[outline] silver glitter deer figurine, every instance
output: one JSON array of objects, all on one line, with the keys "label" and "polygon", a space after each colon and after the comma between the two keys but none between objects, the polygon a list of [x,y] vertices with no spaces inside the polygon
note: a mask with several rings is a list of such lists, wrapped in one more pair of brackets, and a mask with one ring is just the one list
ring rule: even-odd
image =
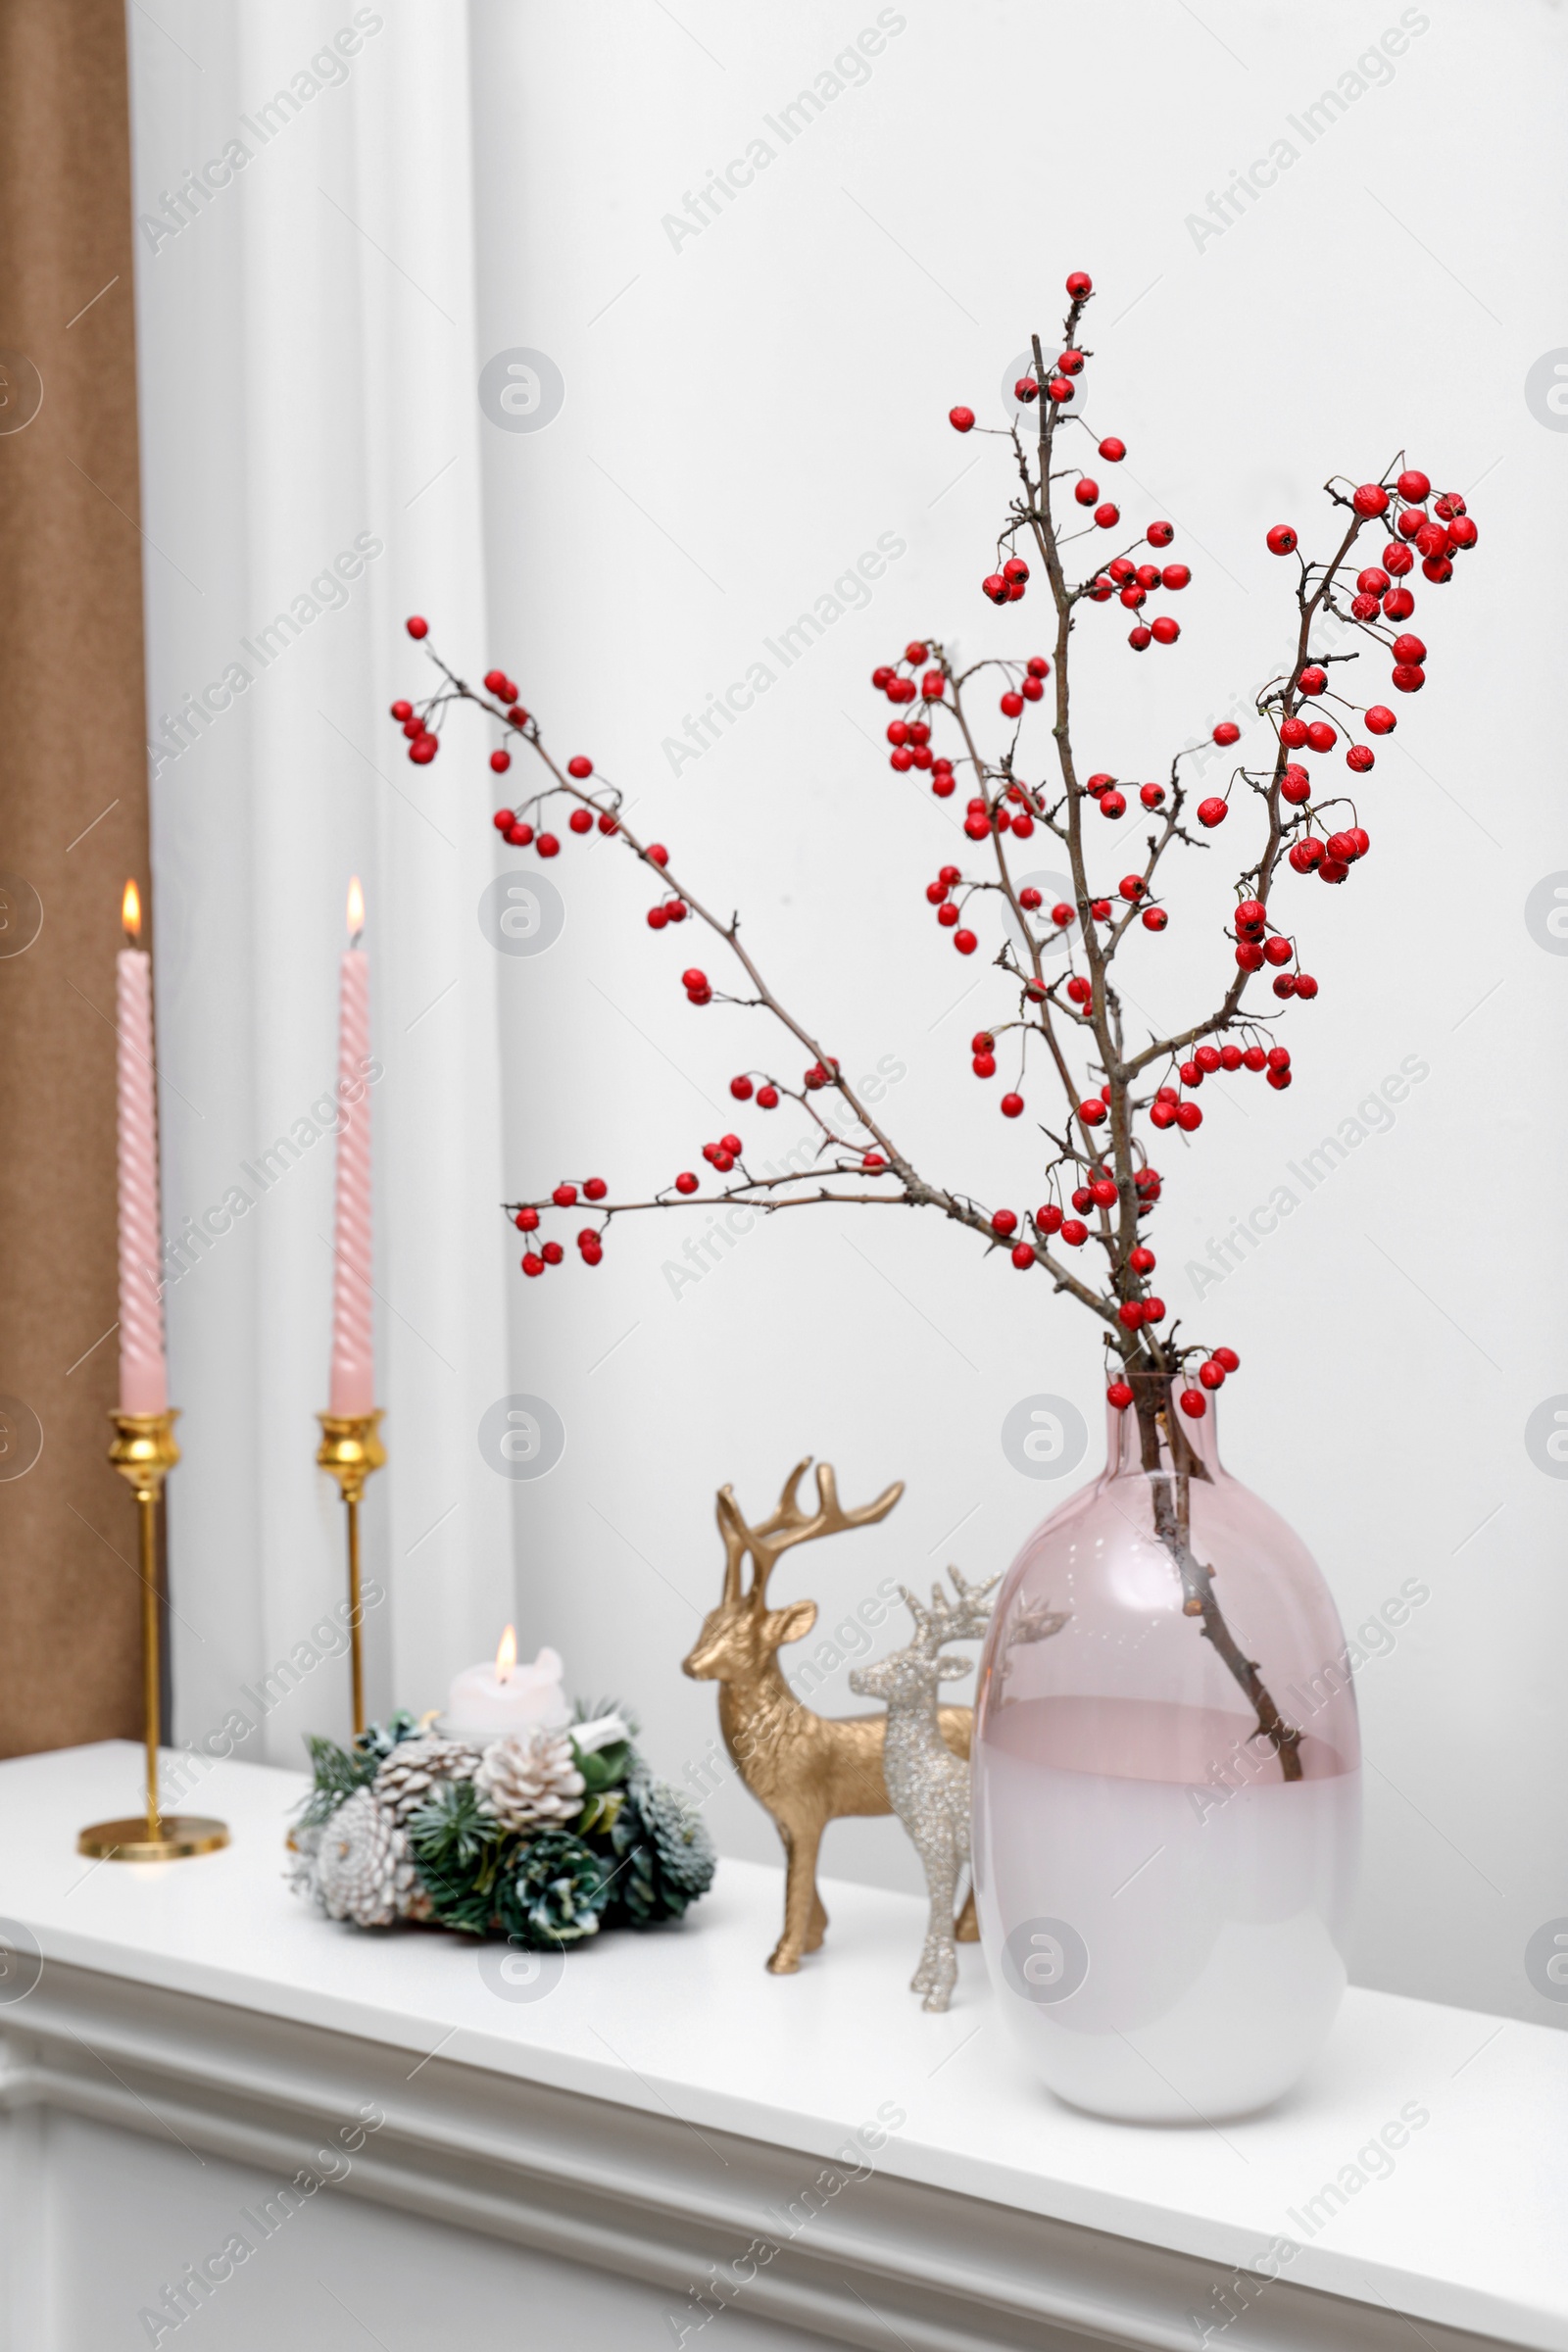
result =
[{"label": "silver glitter deer figurine", "polygon": [[957,1963],[955,1923],[958,1882],[969,1860],[969,1766],[946,1745],[938,1726],[939,1683],[966,1673],[966,1660],[940,1654],[946,1642],[978,1639],[987,1632],[992,1611],[986,1598],[1000,1579],[971,1590],[956,1568],[950,1568],[957,1605],[936,1585],[929,1610],[900,1587],[916,1628],[906,1648],[851,1672],[851,1687],[859,1694],[882,1698],[888,1707],[883,1767],[889,1795],[920,1857],[930,1899],[929,1921],[920,1962],[910,1984],[928,2012],[946,2011],[956,1980]]}]

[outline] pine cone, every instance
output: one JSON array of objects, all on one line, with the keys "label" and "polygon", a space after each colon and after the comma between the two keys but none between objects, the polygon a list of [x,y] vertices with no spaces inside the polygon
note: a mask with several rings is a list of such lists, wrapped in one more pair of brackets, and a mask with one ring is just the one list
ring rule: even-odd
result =
[{"label": "pine cone", "polygon": [[392,1749],[378,1768],[372,1786],[377,1799],[401,1825],[406,1826],[411,1816],[429,1800],[439,1785],[473,1779],[481,1753],[475,1743],[432,1735],[404,1740]]},{"label": "pine cone", "polygon": [[575,1821],[580,1811],[586,1784],[576,1768],[569,1735],[537,1727],[527,1735],[510,1735],[489,1744],[473,1777],[477,1793],[505,1830],[516,1831]]},{"label": "pine cone", "polygon": [[314,1889],[328,1917],[367,1927],[384,1926],[409,1912],[417,1886],[405,1833],[390,1810],[379,1803],[371,1788],[362,1788],[345,1800],[322,1828],[314,1872]]},{"label": "pine cone", "polygon": [[638,1770],[625,1792],[625,1800],[609,1835],[619,1863],[612,1879],[612,1915],[637,1928],[667,1918],[677,1918],[711,1884],[715,1863],[714,1849],[705,1824],[676,1790]]},{"label": "pine cone", "polygon": [[635,1792],[638,1805],[657,1849],[663,1877],[688,1902],[707,1891],[713,1880],[717,1855],[707,1825],[686,1799],[667,1783],[639,1780]]},{"label": "pine cone", "polygon": [[518,1941],[535,1950],[557,1949],[597,1933],[611,1893],[604,1864],[582,1840],[563,1829],[545,1829],[523,1849],[514,1875],[497,1888],[501,1922]]}]

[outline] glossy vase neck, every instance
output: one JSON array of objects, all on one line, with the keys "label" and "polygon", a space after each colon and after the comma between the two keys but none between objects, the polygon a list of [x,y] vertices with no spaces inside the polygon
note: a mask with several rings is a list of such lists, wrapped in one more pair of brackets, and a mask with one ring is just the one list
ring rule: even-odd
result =
[{"label": "glossy vase neck", "polygon": [[[1190,1476],[1217,1479],[1226,1475],[1217,1453],[1216,1396],[1205,1395],[1206,1412],[1196,1420],[1181,1411],[1178,1399],[1185,1383],[1180,1378],[1158,1379],[1147,1374],[1129,1375],[1135,1394],[1134,1402],[1122,1409],[1107,1403],[1106,1479],[1138,1478],[1186,1470]],[[1147,1455],[1147,1414],[1152,1409],[1158,1460]]]}]

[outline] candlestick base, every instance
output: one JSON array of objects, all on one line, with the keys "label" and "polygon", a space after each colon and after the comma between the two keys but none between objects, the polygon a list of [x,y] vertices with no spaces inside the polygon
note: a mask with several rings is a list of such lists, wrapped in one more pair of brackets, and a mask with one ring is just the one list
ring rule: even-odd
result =
[{"label": "candlestick base", "polygon": [[172,1408],[156,1413],[112,1412],[115,1435],[108,1452],[111,1464],[135,1493],[138,1522],[138,1576],[142,1585],[143,1687],[146,1803],[143,1813],[87,1826],[78,1834],[77,1852],[101,1860],[155,1861],[184,1858],[220,1849],[230,1841],[227,1826],[213,1817],[162,1814],[158,1787],[161,1700],[159,1596],[156,1516],[166,1478],[181,1457],[172,1430],[177,1413]]},{"label": "candlestick base", "polygon": [[364,1690],[359,1509],[368,1477],[386,1462],[387,1454],[377,1436],[382,1413],[378,1408],[365,1415],[339,1416],[324,1412],[318,1415],[324,1435],[317,1455],[317,1464],[331,1473],[338,1484],[346,1509],[347,1558],[350,1610],[352,1725],[356,1740],[366,1729]]},{"label": "candlestick base", "polygon": [[90,1858],[141,1862],[185,1858],[218,1850],[229,1844],[228,1827],[217,1818],[174,1814],[158,1816],[156,1836],[150,1834],[150,1825],[145,1814],[94,1824],[80,1831],[77,1840],[77,1853]]}]

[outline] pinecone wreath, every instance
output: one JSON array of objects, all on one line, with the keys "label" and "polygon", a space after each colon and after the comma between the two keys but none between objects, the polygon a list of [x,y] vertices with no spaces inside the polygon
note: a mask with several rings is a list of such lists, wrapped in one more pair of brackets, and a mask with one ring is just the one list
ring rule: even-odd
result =
[{"label": "pinecone wreath", "polygon": [[609,1836],[619,1862],[612,1880],[611,1896],[613,1916],[634,1927],[645,1927],[664,1918],[677,1918],[711,1885],[716,1863],[715,1850],[706,1825],[675,1789],[639,1769],[633,1774]]},{"label": "pinecone wreath", "polygon": [[473,1778],[478,1797],[506,1830],[518,1831],[559,1823],[575,1822],[582,1808],[585,1783],[574,1762],[571,1736],[536,1728],[526,1736],[508,1736],[487,1745]]},{"label": "pinecone wreath", "polygon": [[442,1785],[473,1779],[480,1751],[474,1742],[431,1735],[409,1739],[392,1747],[378,1767],[372,1786],[377,1799],[403,1827],[433,1796]]},{"label": "pinecone wreath", "polygon": [[372,1788],[366,1787],[348,1796],[322,1828],[314,1869],[314,1890],[328,1917],[364,1927],[385,1926],[411,1912],[416,1890],[416,1875],[405,1833],[389,1809],[381,1805]]}]

